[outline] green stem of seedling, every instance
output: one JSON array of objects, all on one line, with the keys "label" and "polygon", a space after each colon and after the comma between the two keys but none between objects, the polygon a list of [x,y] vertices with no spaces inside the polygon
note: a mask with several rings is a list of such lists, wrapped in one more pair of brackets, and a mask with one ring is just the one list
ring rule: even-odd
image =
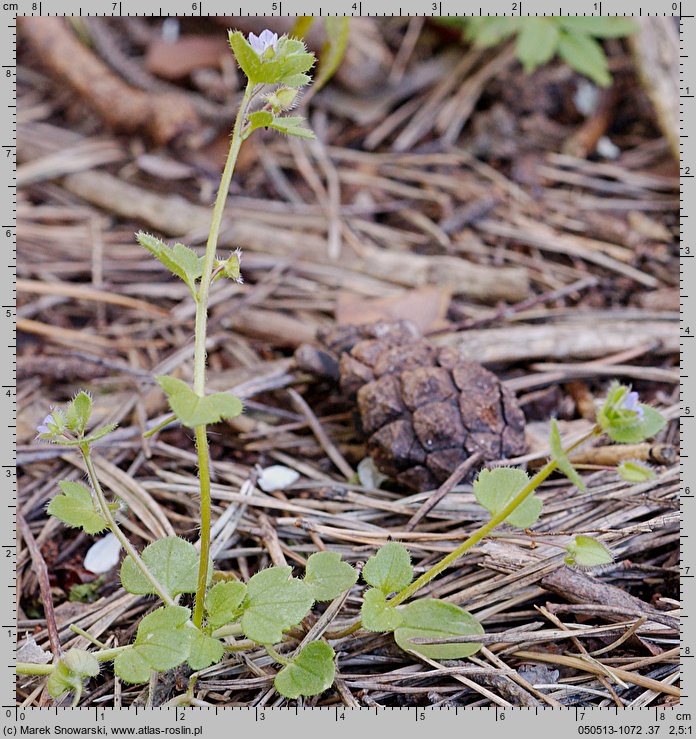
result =
[{"label": "green stem of seedling", "polygon": [[152,428],[143,433],[142,436],[144,438],[148,438],[154,435],[158,432],[177,420],[176,414],[169,414],[163,421]]},{"label": "green stem of seedling", "polygon": [[149,569],[128,539],[121,530],[114,519],[99,482],[91,457],[89,445],[82,445],[80,448],[85,464],[88,476],[102,516],[110,529],[116,537],[123,548],[132,559],[150,584],[155,592],[168,607],[176,604]]},{"label": "green stem of seedling", "polygon": [[[494,529],[506,520],[508,516],[518,508],[528,496],[532,494],[558,467],[556,461],[552,459],[534,475],[520,492],[500,511],[468,538],[458,547],[401,591],[389,601],[389,606],[396,606],[407,600],[460,558],[464,554],[482,540]],[[594,427],[591,431],[567,449],[565,453],[570,453],[598,432],[598,427]]]},{"label": "green stem of seedling", "polygon": [[100,649],[108,649],[108,647],[90,634],[86,631],[82,629],[74,624],[70,624],[69,628],[72,632],[86,639],[95,646]]},{"label": "green stem of seedling", "polygon": [[230,636],[237,636],[242,634],[243,632],[241,624],[237,623],[231,623],[217,629],[213,631],[212,636],[215,638],[222,638]]},{"label": "green stem of seedling", "polygon": [[201,499],[200,518],[201,536],[199,568],[194,611],[192,619],[194,625],[200,629],[202,625],[205,594],[207,586],[210,551],[211,507],[211,491],[209,447],[208,443],[206,426],[197,426],[195,430],[196,444],[199,463],[199,478]]},{"label": "green stem of seedling", "polygon": [[281,655],[274,649],[272,645],[267,644],[263,646],[271,658],[278,663],[284,666],[289,665],[291,661]]},{"label": "green stem of seedling", "polygon": [[[206,349],[208,304],[210,288],[223,214],[235,166],[242,142],[242,129],[255,86],[248,82],[234,125],[229,153],[223,172],[215,203],[196,303],[194,366],[193,388],[195,393],[201,397],[205,397],[206,381]],[[210,549],[210,513],[211,503],[210,480],[210,462],[206,425],[195,427],[199,468],[201,507],[201,538],[199,568],[193,620],[193,624],[200,629],[202,624],[204,599],[207,586]]]},{"label": "green stem of seedling", "polygon": [[249,651],[254,648],[259,646],[257,643],[251,640],[241,640],[231,645],[227,644],[224,645],[225,652],[232,653]]},{"label": "green stem of seedling", "polygon": [[18,661],[15,668],[16,674],[21,675],[51,675],[57,665],[51,664],[19,663]]},{"label": "green stem of seedling", "polygon": [[112,660],[121,652],[126,650],[130,648],[130,645],[123,645],[125,646],[115,647],[91,653],[97,660],[102,661],[108,661]]}]

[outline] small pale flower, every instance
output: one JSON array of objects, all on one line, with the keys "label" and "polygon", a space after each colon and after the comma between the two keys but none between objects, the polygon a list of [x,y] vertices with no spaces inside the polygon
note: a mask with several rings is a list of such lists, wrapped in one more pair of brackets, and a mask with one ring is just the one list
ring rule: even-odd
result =
[{"label": "small pale flower", "polygon": [[271,48],[275,51],[278,43],[278,35],[266,29],[258,36],[251,31],[248,36],[248,42],[253,49],[259,56],[263,56],[268,49]]},{"label": "small pale flower", "polygon": [[48,425],[48,424],[57,425],[52,413],[49,413],[44,419],[41,424],[37,428],[37,433],[40,435],[47,434],[51,434],[52,432]]},{"label": "small pale flower", "polygon": [[643,409],[639,403],[639,397],[637,391],[632,391],[627,393],[623,400],[621,407],[624,410],[636,413],[638,418],[642,419],[644,415]]}]

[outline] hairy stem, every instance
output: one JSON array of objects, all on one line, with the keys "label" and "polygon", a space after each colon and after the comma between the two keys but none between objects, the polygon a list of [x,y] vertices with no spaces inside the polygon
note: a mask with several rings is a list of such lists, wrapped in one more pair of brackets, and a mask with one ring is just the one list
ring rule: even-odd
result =
[{"label": "hairy stem", "polygon": [[158,432],[177,420],[176,414],[169,414],[164,420],[142,434],[142,438],[148,438],[154,435]]},{"label": "hairy stem", "polygon": [[16,674],[21,675],[50,675],[55,669],[57,665],[51,664],[24,663],[18,662],[15,667]]},{"label": "hairy stem", "polygon": [[130,648],[130,645],[123,645],[125,646],[115,647],[91,653],[97,660],[102,661],[108,661],[112,660],[121,652],[125,650]]},{"label": "hairy stem", "polygon": [[217,629],[213,631],[212,636],[215,638],[221,638],[229,636],[237,636],[242,634],[243,632],[241,624],[235,623],[231,623]]},{"label": "hairy stem", "polygon": [[99,649],[109,649],[103,642],[101,642],[86,631],[74,624],[70,624],[69,629],[74,633],[86,639],[95,646]]},{"label": "hairy stem", "polygon": [[114,534],[125,551],[131,558],[152,587],[155,592],[168,607],[175,604],[173,600],[146,565],[131,543],[119,527],[114,519],[99,482],[88,445],[84,445],[80,447],[92,489],[95,495],[102,516],[106,521],[109,528]]},{"label": "hairy stem", "polygon": [[[534,492],[558,467],[556,461],[552,459],[534,475],[519,493],[498,513],[476,531],[459,546],[400,592],[389,601],[389,606],[395,606],[404,602],[425,586],[484,538],[522,504],[526,498]],[[574,450],[597,433],[598,427],[596,427],[566,450],[567,454]]]},{"label": "hairy stem", "polygon": [[290,660],[289,660],[277,652],[273,646],[269,644],[265,644],[264,647],[268,654],[278,663],[284,666],[290,665]]},{"label": "hairy stem", "polygon": [[210,553],[211,501],[210,460],[206,426],[195,427],[196,444],[199,463],[200,509],[201,544],[196,596],[192,620],[194,625],[198,628],[202,626],[204,602],[208,579],[208,572]]},{"label": "hairy stem", "polygon": [[[214,264],[225,205],[238,155],[242,142],[242,130],[250,101],[254,93],[254,86],[248,82],[234,125],[229,153],[223,172],[215,203],[209,235],[207,241],[202,274],[196,301],[194,368],[193,388],[195,393],[201,397],[205,397],[206,383],[206,348],[208,304]],[[200,627],[202,623],[204,598],[207,585],[210,548],[210,461],[206,425],[195,427],[199,468],[201,507],[201,541],[198,577],[193,620],[195,626]]]}]

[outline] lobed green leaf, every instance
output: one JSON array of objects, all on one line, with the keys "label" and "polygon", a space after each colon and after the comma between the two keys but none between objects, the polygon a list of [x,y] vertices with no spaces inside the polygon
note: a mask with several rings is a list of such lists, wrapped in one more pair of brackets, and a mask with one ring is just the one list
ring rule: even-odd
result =
[{"label": "lobed green leaf", "polygon": [[266,569],[254,575],[247,585],[247,593],[242,605],[243,612],[241,620],[242,629],[248,638],[262,644],[272,644],[280,641],[284,631],[299,623],[308,613],[313,603],[309,587],[301,580],[291,577],[291,568],[287,566]]},{"label": "lobed green leaf", "polygon": [[167,396],[169,404],[173,412],[183,425],[190,428],[217,423],[224,419],[238,417],[243,411],[243,405],[240,399],[228,393],[215,393],[206,397],[199,396],[183,381],[170,376],[160,375],[156,379]]},{"label": "lobed green leaf", "polygon": [[284,79],[284,84],[291,88],[298,89],[307,85],[311,82],[311,78],[309,75],[302,73],[290,75]]},{"label": "lobed green leaf", "polygon": [[627,17],[581,16],[571,17],[559,16],[552,19],[570,33],[588,35],[597,38],[616,38],[631,35],[637,30],[637,26],[633,20]]},{"label": "lobed green leaf", "polygon": [[246,584],[239,582],[220,582],[211,588],[205,598],[205,606],[208,622],[214,629],[237,620],[240,613],[241,605],[245,597],[247,589]]},{"label": "lobed green leaf", "polygon": [[261,110],[248,114],[247,118],[252,130],[257,128],[270,126],[274,118],[273,112],[265,110]]},{"label": "lobed green leaf", "polygon": [[404,618],[402,611],[388,604],[385,594],[380,590],[375,588],[367,590],[364,594],[363,601],[361,608],[361,619],[363,627],[370,631],[377,632],[391,632],[403,624]]},{"label": "lobed green leaf", "polygon": [[[158,540],[144,548],[140,556],[152,574],[172,598],[180,593],[196,593],[198,570],[198,551],[192,544],[178,537],[171,536]],[[151,584],[143,574],[131,557],[127,555],[122,564],[120,574],[123,587],[132,594],[154,594],[155,592]],[[212,575],[212,566],[209,566],[209,582]]]},{"label": "lobed green leaf", "polygon": [[268,126],[273,129],[285,134],[295,136],[306,139],[314,139],[315,135],[311,130],[302,125],[304,121],[303,116],[286,116],[282,117],[274,117],[272,121]]},{"label": "lobed green leaf", "polygon": [[90,418],[92,410],[92,398],[86,391],[80,391],[67,406],[65,410],[65,419],[67,428],[78,436],[82,437]]},{"label": "lobed green leaf", "polygon": [[413,569],[408,551],[403,544],[396,542],[389,542],[378,550],[376,554],[367,561],[362,571],[363,580],[382,591],[385,596],[393,592],[399,591],[409,585],[413,578]]},{"label": "lobed green leaf", "polygon": [[336,552],[325,551],[314,553],[308,558],[304,583],[308,586],[310,593],[315,601],[329,601],[337,598],[356,583],[358,575],[355,569],[347,563],[341,560],[341,555]]},{"label": "lobed green leaf", "polygon": [[561,58],[565,61],[575,70],[588,77],[600,86],[605,87],[609,86],[611,82],[611,76],[609,72],[607,59],[601,46],[593,37],[561,31],[558,46],[558,52]]},{"label": "lobed green leaf", "polygon": [[517,56],[526,73],[530,73],[543,64],[547,63],[555,54],[559,38],[559,26],[551,18],[535,17],[530,17],[525,19],[518,36],[516,48]]},{"label": "lobed green leaf", "polygon": [[195,252],[185,245],[177,243],[171,248],[155,237],[139,231],[136,235],[137,241],[145,248],[172,273],[184,281],[190,289],[192,295],[196,300],[196,280],[201,277],[203,269],[203,258],[198,256]]},{"label": "lobed green leaf", "polygon": [[295,699],[301,696],[313,696],[321,693],[332,685],[335,677],[335,653],[331,646],[325,641],[315,641],[307,644],[293,660],[279,671],[274,680],[275,689],[286,698]]},{"label": "lobed green leaf", "polygon": [[124,681],[130,683],[143,683],[149,680],[151,671],[165,671],[176,667],[188,659],[189,655],[193,631],[188,625],[190,614],[189,609],[181,606],[165,606],[157,609],[143,618],[138,627],[135,642],[127,649],[117,655],[114,661],[114,672]]},{"label": "lobed green leaf", "polygon": [[[473,486],[473,492],[478,502],[494,516],[500,513],[529,482],[529,477],[524,471],[516,468],[508,468],[502,467],[491,470],[485,469],[481,471]],[[528,528],[536,522],[541,512],[542,502],[531,493],[505,520],[506,523],[519,528]]]},{"label": "lobed green leaf", "polygon": [[225,650],[224,645],[220,640],[206,634],[191,625],[190,628],[191,632],[188,662],[189,666],[195,671],[200,670],[220,662],[224,655]]},{"label": "lobed green leaf", "polygon": [[228,34],[230,46],[238,64],[246,76],[252,83],[260,81],[262,63],[258,55],[250,45],[244,36],[240,31],[235,31]]},{"label": "lobed green leaf", "polygon": [[486,48],[494,46],[518,32],[521,19],[513,16],[489,17],[483,17],[466,19],[465,33],[465,37],[477,46],[481,48]]},{"label": "lobed green leaf", "polygon": [[81,528],[88,534],[95,534],[107,529],[107,522],[95,509],[94,502],[90,491],[84,484],[63,480],[58,483],[62,493],[53,498],[48,506],[47,513],[57,518],[70,527]]}]

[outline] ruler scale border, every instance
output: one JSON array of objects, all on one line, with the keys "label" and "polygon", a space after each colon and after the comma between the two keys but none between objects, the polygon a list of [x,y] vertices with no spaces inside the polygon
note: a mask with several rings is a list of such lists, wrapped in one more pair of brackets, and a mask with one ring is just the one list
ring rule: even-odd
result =
[{"label": "ruler scale border", "polygon": [[643,1],[638,8],[627,0],[582,0],[566,7],[547,0],[495,0],[484,7],[460,8],[463,3],[398,0],[314,2],[307,0],[260,0],[232,10],[220,0],[177,0],[164,7],[142,0],[82,0],[86,5],[68,0],[21,0],[16,3],[0,3],[0,31],[5,104],[2,109],[4,175],[9,195],[3,201],[1,226],[9,258],[0,280],[2,299],[1,346],[8,345],[5,361],[0,364],[7,424],[0,424],[0,466],[4,471],[7,514],[0,520],[1,582],[12,592],[0,604],[0,718],[4,736],[44,733],[109,735],[120,726],[126,735],[224,736],[230,732],[225,720],[231,710],[236,729],[252,729],[260,739],[288,730],[288,722],[295,718],[295,730],[330,729],[337,737],[352,736],[357,728],[408,728],[410,724],[447,731],[458,721],[467,722],[467,729],[485,728],[493,739],[528,730],[542,736],[558,736],[559,729],[574,730],[579,736],[597,734],[616,736],[635,734],[663,737],[692,736],[691,694],[696,693],[696,643],[694,636],[696,613],[693,566],[695,546],[683,524],[696,519],[694,508],[696,458],[684,452],[680,459],[680,594],[685,613],[680,634],[682,699],[675,707],[615,708],[588,707],[549,708],[450,707],[446,706],[402,708],[379,707],[343,708],[195,708],[147,709],[135,707],[114,708],[19,708],[12,702],[15,690],[14,655],[16,640],[16,510],[17,500],[16,447],[16,132],[17,110],[16,81],[16,15],[97,16],[224,16],[236,9],[241,16],[348,15],[352,16],[513,15],[610,15],[680,17],[680,256],[680,448],[687,453],[696,439],[694,423],[696,396],[692,396],[689,369],[696,366],[696,323],[696,295],[689,294],[695,270],[696,244],[687,208],[694,198],[696,155],[695,130],[696,115],[696,17],[696,2]]}]

